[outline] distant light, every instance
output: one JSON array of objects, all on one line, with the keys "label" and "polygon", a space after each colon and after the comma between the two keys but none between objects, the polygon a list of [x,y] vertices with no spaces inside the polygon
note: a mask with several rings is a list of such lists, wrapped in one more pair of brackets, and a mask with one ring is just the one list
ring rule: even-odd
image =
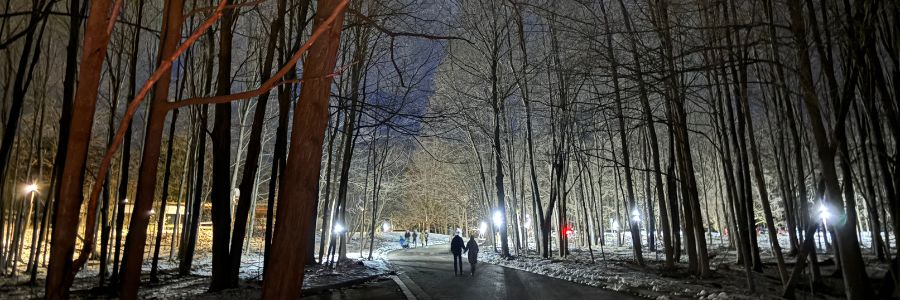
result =
[{"label": "distant light", "polygon": [[333,230],[335,234],[341,234],[346,229],[339,223],[338,223],[334,225],[334,229]]},{"label": "distant light", "polygon": [[149,212],[150,215],[152,215],[156,213],[154,209],[151,209]]},{"label": "distant light", "polygon": [[612,230],[617,231],[620,229],[620,226],[618,221],[616,220],[612,220],[611,223]]},{"label": "distant light", "polygon": [[495,226],[499,227],[499,226],[503,225],[503,219],[502,221],[503,216],[501,212],[499,210],[495,210],[493,214],[493,222]]},{"label": "distant light", "polygon": [[389,232],[390,230],[390,224],[389,224],[386,222],[384,222],[382,226],[383,232]]},{"label": "distant light", "polygon": [[122,202],[123,203],[128,203],[129,202],[128,198],[124,198]]},{"label": "distant light", "polygon": [[571,227],[567,226],[566,226],[564,231],[566,236],[568,237],[572,237],[575,233],[575,232]]},{"label": "distant light", "polygon": [[482,236],[486,233],[487,227],[487,226],[486,222],[482,221],[479,226],[479,232]]},{"label": "distant light", "polygon": [[28,185],[25,188],[26,193],[30,193],[37,192],[38,190],[38,186],[36,183],[32,183]]},{"label": "distant light", "polygon": [[632,214],[632,221],[636,222],[640,222],[641,220],[640,215],[640,211],[635,207],[631,214]]},{"label": "distant light", "polygon": [[831,218],[831,214],[829,209],[828,208],[825,204],[821,204],[819,208],[819,216],[823,221],[824,222]]}]

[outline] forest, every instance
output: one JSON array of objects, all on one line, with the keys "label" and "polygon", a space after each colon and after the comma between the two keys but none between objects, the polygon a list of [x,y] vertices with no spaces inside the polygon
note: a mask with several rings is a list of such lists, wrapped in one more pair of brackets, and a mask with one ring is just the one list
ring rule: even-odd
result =
[{"label": "forest", "polygon": [[[355,262],[386,260],[396,231],[479,237],[488,262],[642,297],[661,299],[702,298],[721,291],[734,298],[881,299],[900,297],[900,160],[900,2],[869,0],[21,0],[7,0],[0,17],[0,298],[146,298],[188,279],[195,283],[189,292],[162,297],[185,298],[238,289],[266,299],[299,298],[308,283],[323,273],[356,268]],[[616,283],[599,277],[654,276],[654,283]]]}]

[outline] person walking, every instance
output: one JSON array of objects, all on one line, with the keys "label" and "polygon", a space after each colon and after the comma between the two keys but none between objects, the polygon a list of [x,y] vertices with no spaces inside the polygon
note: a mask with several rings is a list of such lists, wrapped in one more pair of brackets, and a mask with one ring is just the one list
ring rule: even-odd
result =
[{"label": "person walking", "polygon": [[417,229],[412,232],[412,243],[413,247],[417,247],[418,230]]},{"label": "person walking", "polygon": [[423,238],[424,246],[428,246],[428,243],[429,231],[430,230],[426,229],[423,235]]},{"label": "person walking", "polygon": [[454,261],[454,276],[459,276],[463,274],[463,270],[462,259],[461,255],[466,249],[463,239],[458,235],[460,234],[455,234],[451,241],[450,250],[453,255]]},{"label": "person walking", "polygon": [[475,235],[472,234],[465,248],[467,252],[468,256],[468,260],[470,264],[470,276],[474,276],[475,271],[477,262],[477,258],[479,250],[478,244],[475,239]]}]

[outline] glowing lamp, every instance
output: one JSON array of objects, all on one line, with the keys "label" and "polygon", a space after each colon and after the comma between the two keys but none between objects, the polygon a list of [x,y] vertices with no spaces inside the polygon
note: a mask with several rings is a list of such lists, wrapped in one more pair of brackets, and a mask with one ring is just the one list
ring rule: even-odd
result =
[{"label": "glowing lamp", "polygon": [[499,211],[494,211],[493,216],[493,221],[494,225],[498,227],[502,225],[503,219],[502,221],[503,216],[501,212]]},{"label": "glowing lamp", "polygon": [[38,191],[38,186],[36,183],[32,183],[28,185],[25,188],[26,193],[33,193]]}]

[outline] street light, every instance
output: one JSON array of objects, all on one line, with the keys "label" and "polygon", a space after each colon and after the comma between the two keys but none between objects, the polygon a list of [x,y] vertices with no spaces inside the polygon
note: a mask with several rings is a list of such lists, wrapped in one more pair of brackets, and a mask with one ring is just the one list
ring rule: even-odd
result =
[{"label": "street light", "polygon": [[493,214],[493,222],[496,227],[500,227],[501,226],[503,221],[502,218],[503,216],[501,212],[497,210],[495,210]]},{"label": "street light", "polygon": [[38,191],[38,187],[37,183],[31,183],[25,187],[25,192],[28,193],[34,193]]},{"label": "street light", "polygon": [[830,211],[827,206],[823,203],[824,204],[821,204],[818,210],[820,219],[822,219],[823,224],[827,229],[827,220],[831,218],[831,214]]},{"label": "street light", "polygon": [[336,234],[340,234],[344,232],[345,228],[339,223],[338,223],[334,225],[334,227],[333,232]]},{"label": "street light", "polygon": [[636,206],[631,213],[632,217],[632,222],[633,220],[636,224],[637,223],[641,221],[640,215],[640,212]]},{"label": "street light", "polygon": [[30,193],[30,201],[31,205],[34,205],[35,196],[37,191],[38,191],[38,185],[35,183],[31,183],[25,187],[26,192],[29,193]]},{"label": "street light", "polygon": [[383,232],[389,232],[390,228],[390,225],[386,222],[384,222],[382,226]]}]

